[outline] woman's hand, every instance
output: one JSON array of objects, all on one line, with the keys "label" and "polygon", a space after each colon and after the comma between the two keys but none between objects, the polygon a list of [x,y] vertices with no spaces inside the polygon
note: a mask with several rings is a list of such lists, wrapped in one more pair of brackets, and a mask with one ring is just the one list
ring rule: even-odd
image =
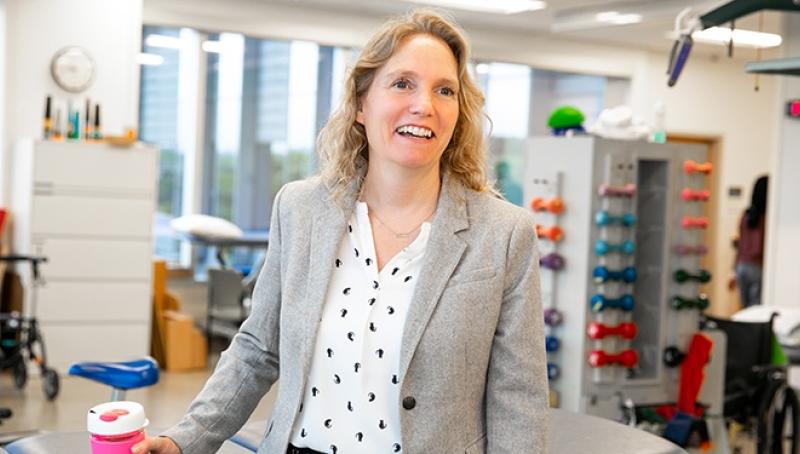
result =
[{"label": "woman's hand", "polygon": [[132,448],[132,454],[146,454],[150,453],[161,454],[181,454],[180,448],[175,443],[173,440],[167,437],[146,437],[144,441],[139,443]]}]

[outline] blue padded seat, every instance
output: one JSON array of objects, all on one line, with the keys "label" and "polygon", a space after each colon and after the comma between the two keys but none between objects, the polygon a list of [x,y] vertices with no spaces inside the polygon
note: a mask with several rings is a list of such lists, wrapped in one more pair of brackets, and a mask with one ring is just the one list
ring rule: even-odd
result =
[{"label": "blue padded seat", "polygon": [[122,390],[129,390],[149,386],[159,382],[159,370],[158,363],[152,358],[148,357],[143,359],[124,362],[83,362],[73,364],[68,371],[69,375],[82,377]]}]

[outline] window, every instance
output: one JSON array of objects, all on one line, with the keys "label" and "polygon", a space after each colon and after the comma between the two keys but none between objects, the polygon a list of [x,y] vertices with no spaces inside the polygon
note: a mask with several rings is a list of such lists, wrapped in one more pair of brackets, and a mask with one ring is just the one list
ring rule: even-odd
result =
[{"label": "window", "polygon": [[[249,232],[265,231],[268,227],[272,201],[280,187],[290,181],[304,178],[316,172],[315,137],[339,99],[345,70],[355,54],[348,49],[320,45],[311,42],[256,39],[236,33],[205,34],[189,29],[144,27],[144,52],[160,57],[142,66],[141,138],[161,149],[161,185],[159,189],[159,211],[156,223],[156,254],[171,261],[184,261],[188,265],[188,255],[182,255],[181,240],[174,238],[168,222],[175,217],[198,211],[227,219]],[[234,252],[232,259],[234,266],[246,267],[254,260],[248,250]],[[195,259],[203,264],[214,255],[200,249]]]}]

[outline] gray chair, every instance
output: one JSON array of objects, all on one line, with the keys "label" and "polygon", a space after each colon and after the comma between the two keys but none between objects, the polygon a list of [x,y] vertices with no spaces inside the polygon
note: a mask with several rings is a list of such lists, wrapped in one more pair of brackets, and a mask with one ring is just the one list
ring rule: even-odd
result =
[{"label": "gray chair", "polygon": [[229,269],[208,269],[208,300],[206,326],[206,333],[209,346],[213,335],[219,335],[231,339],[238,330],[239,325],[247,318],[248,311],[244,304],[249,295],[249,289],[242,275],[238,271]]}]

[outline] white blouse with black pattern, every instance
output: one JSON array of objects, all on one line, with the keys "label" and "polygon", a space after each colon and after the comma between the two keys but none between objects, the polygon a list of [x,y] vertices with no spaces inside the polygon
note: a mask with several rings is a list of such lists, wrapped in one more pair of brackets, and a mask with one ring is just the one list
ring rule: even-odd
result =
[{"label": "white blouse with black pattern", "polygon": [[408,308],[411,302],[421,267],[431,226],[428,222],[422,224],[418,237],[378,271],[371,227],[366,203],[356,201],[356,207],[340,245],[328,289],[322,318],[318,331],[309,377],[290,441],[292,445],[332,454],[365,454],[402,452],[400,424],[400,388],[398,375],[401,341]]}]

